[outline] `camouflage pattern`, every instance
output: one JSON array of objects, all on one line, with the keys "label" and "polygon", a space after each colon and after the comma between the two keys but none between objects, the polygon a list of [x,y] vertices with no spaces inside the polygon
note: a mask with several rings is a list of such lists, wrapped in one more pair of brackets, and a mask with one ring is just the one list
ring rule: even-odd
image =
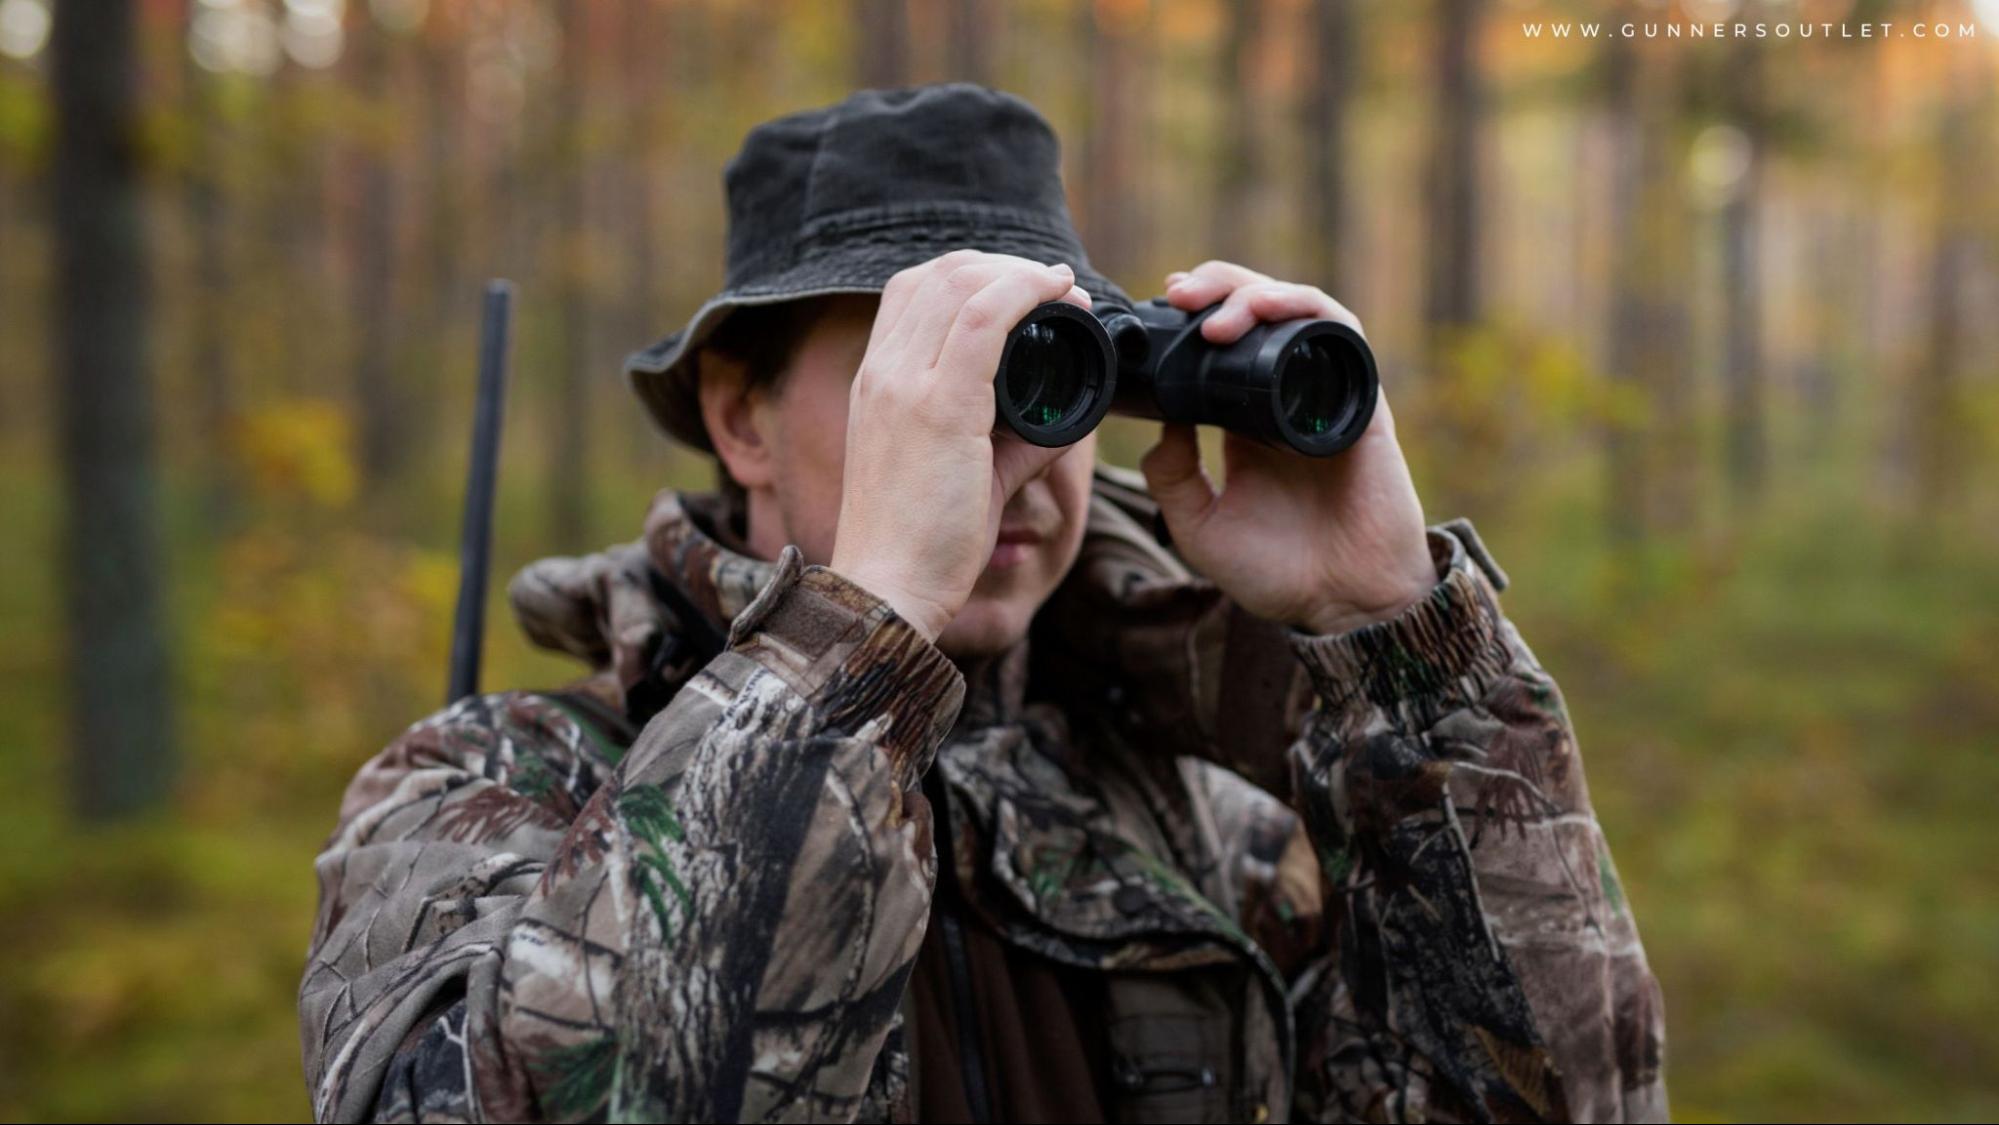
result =
[{"label": "camouflage pattern", "polygon": [[300,999],[306,1070],[319,1119],[910,1120],[903,999],[943,857],[977,920],[1017,947],[1104,974],[1113,1116],[1129,1120],[1664,1120],[1660,999],[1593,812],[1561,695],[1498,609],[1505,578],[1462,522],[1431,530],[1441,584],[1398,619],[1339,637],[1310,637],[1249,618],[1150,537],[1150,502],[1130,475],[1101,472],[1080,562],[1021,647],[960,669],[861,589],[789,552],[772,564],[730,549],[729,518],[713,498],[662,495],[639,543],[529,567],[510,590],[530,637],[590,662],[593,676],[564,692],[480,696],[418,723],[359,772],[318,867],[323,897]]}]

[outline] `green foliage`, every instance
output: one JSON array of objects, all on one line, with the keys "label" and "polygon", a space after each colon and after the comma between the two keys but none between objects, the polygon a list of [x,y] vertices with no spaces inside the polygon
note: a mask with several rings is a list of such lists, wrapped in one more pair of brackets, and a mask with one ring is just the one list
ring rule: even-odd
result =
[{"label": "green foliage", "polygon": [[684,830],[673,811],[667,794],[660,785],[640,785],[619,793],[618,808],[637,841],[644,846],[635,876],[654,913],[663,933],[670,936],[675,931],[666,895],[670,891],[684,913],[691,908],[691,894],[666,853],[666,843],[684,838]]},{"label": "green foliage", "polygon": [[609,1036],[542,1052],[537,1082],[550,1117],[557,1120],[581,1120],[587,1118],[607,1101],[617,1069],[618,1053],[616,1040]]}]

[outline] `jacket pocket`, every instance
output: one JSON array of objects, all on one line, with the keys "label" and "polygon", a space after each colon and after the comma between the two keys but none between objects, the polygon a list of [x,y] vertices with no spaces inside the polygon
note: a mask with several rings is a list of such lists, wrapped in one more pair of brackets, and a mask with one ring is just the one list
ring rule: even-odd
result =
[{"label": "jacket pocket", "polygon": [[1223,990],[1205,973],[1180,973],[1164,975],[1116,975],[1107,992],[1110,1019],[1107,1028],[1110,1069],[1110,1117],[1119,1122],[1222,1122],[1232,1120],[1239,1021]]}]

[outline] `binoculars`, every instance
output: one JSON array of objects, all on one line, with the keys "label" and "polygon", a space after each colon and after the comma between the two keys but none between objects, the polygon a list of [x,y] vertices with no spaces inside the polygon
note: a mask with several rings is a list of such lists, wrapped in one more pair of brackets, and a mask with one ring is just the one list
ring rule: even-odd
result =
[{"label": "binoculars", "polygon": [[1378,375],[1371,349],[1356,331],[1332,320],[1306,319],[1258,325],[1232,344],[1217,346],[1203,339],[1199,327],[1220,304],[1189,314],[1156,297],[1133,308],[1108,306],[1100,314],[1062,301],[1040,304],[1010,331],[994,381],[998,419],[1027,442],[1050,447],[1069,445],[1091,432],[1108,412],[1169,422],[1215,425],[1270,446],[1319,457],[1340,453],[1360,438],[1373,416],[1378,395]]}]

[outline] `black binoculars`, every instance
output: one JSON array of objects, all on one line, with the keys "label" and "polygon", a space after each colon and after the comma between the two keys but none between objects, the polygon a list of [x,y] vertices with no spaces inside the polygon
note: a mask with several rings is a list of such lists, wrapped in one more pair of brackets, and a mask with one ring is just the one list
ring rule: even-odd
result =
[{"label": "black binoculars", "polygon": [[1203,339],[1199,327],[1220,305],[1189,314],[1156,297],[1131,309],[1111,305],[1096,313],[1065,302],[1048,302],[1032,310],[1009,334],[994,381],[998,419],[1022,438],[1041,447],[1071,445],[1092,431],[1108,412],[1169,422],[1214,425],[1277,448],[1319,457],[1340,453],[1358,440],[1372,419],[1378,394],[1378,375],[1372,352],[1362,337],[1346,325],[1318,318],[1258,325],[1232,344],[1219,347]]}]

